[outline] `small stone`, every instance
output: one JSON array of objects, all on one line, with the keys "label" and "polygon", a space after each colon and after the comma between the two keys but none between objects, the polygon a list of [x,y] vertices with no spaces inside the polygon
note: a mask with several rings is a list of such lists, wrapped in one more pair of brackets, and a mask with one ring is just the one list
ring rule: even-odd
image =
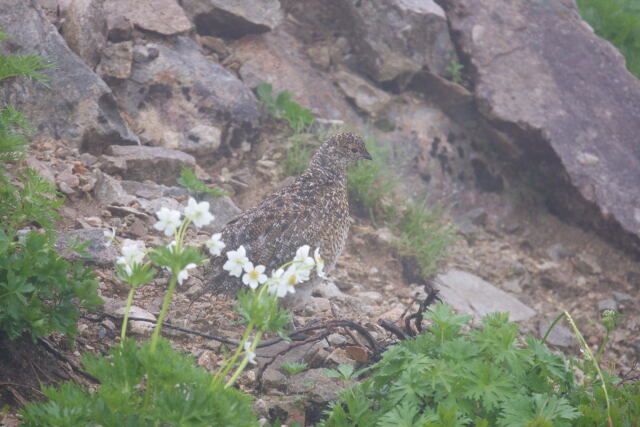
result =
[{"label": "small stone", "polygon": [[598,309],[601,313],[602,312],[606,310],[612,310],[616,311],[618,307],[616,301],[613,299],[606,299],[598,302]]},{"label": "small stone", "polygon": [[347,339],[343,336],[342,335],[337,333],[330,334],[327,338],[330,343],[335,346],[339,346],[346,343]]},{"label": "small stone", "polygon": [[347,98],[351,99],[358,107],[367,113],[374,116],[380,113],[391,101],[391,95],[373,85],[363,78],[357,75],[344,70],[339,70],[334,76],[339,88],[343,91]]},{"label": "small stone", "polygon": [[331,299],[344,300],[345,295],[333,281],[329,280],[319,282],[313,289],[311,294],[315,297],[321,297]]},{"label": "small stone", "polygon": [[66,182],[60,182],[58,185],[59,189],[65,194],[67,195],[71,195],[75,194],[75,190],[69,186]]},{"label": "small stone", "polygon": [[113,321],[109,319],[106,319],[101,322],[101,323],[104,327],[110,330],[115,330],[116,328],[116,327]]},{"label": "small stone", "polygon": [[579,163],[585,166],[592,166],[598,163],[600,159],[595,155],[591,153],[583,152],[582,152],[578,154],[577,159]]},{"label": "small stone", "polygon": [[137,217],[129,227],[128,230],[133,236],[141,238],[148,234],[148,231],[145,223],[138,218]]},{"label": "small stone", "polygon": [[211,36],[202,36],[198,35],[196,38],[199,43],[204,47],[209,50],[222,56],[225,57],[229,55],[229,51],[226,46],[223,40],[219,38]]},{"label": "small stone", "polygon": [[122,187],[119,181],[97,169],[95,169],[94,174],[96,181],[93,191],[95,199],[99,202],[105,205],[121,204],[126,205],[135,199],[127,193]]},{"label": "small stone", "polygon": [[287,388],[288,379],[282,372],[272,367],[267,368],[262,377],[263,385],[268,389],[272,389],[279,390],[285,392]]},{"label": "small stone", "polygon": [[89,225],[95,228],[100,227],[101,227],[103,223],[101,218],[94,216],[90,216],[92,217],[84,217],[84,221]]},{"label": "small stone", "polygon": [[522,288],[520,284],[521,280],[520,278],[512,278],[503,282],[502,288],[508,291],[516,294],[520,294],[522,292]]},{"label": "small stone", "polygon": [[362,292],[356,295],[365,302],[373,304],[378,304],[384,301],[383,295],[378,292],[374,291],[368,291],[366,292]]},{"label": "small stone", "polygon": [[[556,324],[547,338],[546,342],[552,345],[565,348],[573,348],[578,346],[578,341],[573,332],[565,326],[558,324]],[[552,321],[539,321],[539,334],[542,339],[547,331]]]},{"label": "small stone", "polygon": [[121,15],[116,15],[107,20],[107,40],[113,43],[117,43],[131,40],[132,38],[133,27],[131,21],[125,17]]},{"label": "small stone", "polygon": [[119,43],[110,43],[102,49],[102,57],[96,71],[102,78],[128,79],[131,75],[133,58],[133,41],[126,41]]},{"label": "small stone", "polygon": [[379,316],[379,319],[386,320],[390,322],[395,323],[401,321],[401,317],[405,311],[406,307],[402,306],[403,305],[398,305],[387,311]]},{"label": "small stone", "polygon": [[585,253],[580,253],[574,260],[574,265],[577,271],[583,274],[596,275],[602,273],[602,270],[596,259],[590,255]]},{"label": "small stone", "polygon": [[329,300],[325,298],[314,297],[309,297],[304,305],[302,313],[306,316],[311,316],[316,315],[322,313],[330,312],[331,306]]},{"label": "small stone", "polygon": [[625,293],[614,291],[613,292],[613,298],[619,303],[624,303],[630,301],[632,301],[633,298],[629,295]]},{"label": "small stone", "polygon": [[573,252],[565,247],[562,243],[556,243],[546,249],[546,253],[552,260],[557,262],[562,259],[567,258],[573,256]]},{"label": "small stone", "polygon": [[210,211],[214,216],[214,220],[208,225],[203,227],[203,230],[210,232],[216,232],[220,230],[230,221],[242,212],[229,196],[215,196],[207,194],[202,197],[201,201],[207,201],[210,205]]}]

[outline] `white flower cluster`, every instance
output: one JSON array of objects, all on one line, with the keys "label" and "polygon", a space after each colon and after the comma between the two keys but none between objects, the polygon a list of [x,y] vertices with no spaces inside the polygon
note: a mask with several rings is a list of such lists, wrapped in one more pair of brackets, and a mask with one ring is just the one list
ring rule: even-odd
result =
[{"label": "white flower cluster", "polygon": [[260,285],[266,283],[268,287],[269,292],[276,295],[281,298],[287,294],[296,292],[294,286],[305,281],[309,280],[313,267],[316,267],[318,276],[324,277],[324,260],[321,258],[319,249],[317,247],[314,253],[314,259],[309,256],[310,247],[307,245],[302,245],[297,251],[295,256],[286,269],[280,268],[273,272],[270,279],[265,273],[265,265],[259,265],[255,266],[247,257],[245,248],[241,245],[236,251],[227,251],[227,260],[223,266],[224,270],[228,271],[231,276],[238,277],[242,277],[243,283],[252,289],[256,289]]},{"label": "white flower cluster", "polygon": [[142,263],[143,259],[145,255],[146,248],[144,244],[140,242],[126,241],[123,245],[121,249],[122,256],[121,256],[116,259],[116,263],[122,266],[125,272],[130,276],[132,273],[135,266]]}]

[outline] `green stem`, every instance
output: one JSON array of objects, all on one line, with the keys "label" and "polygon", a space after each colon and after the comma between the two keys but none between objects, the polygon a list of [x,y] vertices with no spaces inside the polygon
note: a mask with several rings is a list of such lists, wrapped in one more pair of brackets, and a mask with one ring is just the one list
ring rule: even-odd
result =
[{"label": "green stem", "polygon": [[608,344],[609,338],[609,331],[607,330],[605,334],[605,336],[598,349],[596,358],[597,363],[599,364],[602,358],[605,348]]},{"label": "green stem", "polygon": [[565,316],[565,313],[563,312],[558,315],[555,320],[551,323],[542,339],[542,340],[543,345],[546,341],[552,330],[560,320],[561,318]]},{"label": "green stem", "polygon": [[133,287],[132,286],[129,292],[126,304],[124,313],[124,317],[121,330],[121,345],[123,345],[125,339],[128,321],[130,309],[131,309],[135,288]]},{"label": "green stem", "polygon": [[253,322],[250,322],[247,327],[239,344],[233,356],[225,362],[218,373],[214,376],[212,380],[211,387],[213,388],[220,384],[231,370],[236,361],[243,351],[245,342],[247,341],[253,329]]},{"label": "green stem", "polygon": [[610,402],[606,385],[605,380],[599,365],[598,360],[594,356],[591,350],[586,341],[580,332],[571,316],[566,310],[563,314],[565,316],[572,327],[575,335],[579,341],[583,350],[591,360],[601,382],[602,387],[607,405],[608,423],[611,427],[612,425]]},{"label": "green stem", "polygon": [[[233,375],[225,385],[225,389],[233,385],[239,376],[244,370],[246,366],[249,362],[247,358],[245,357]],[[254,352],[260,339],[262,332],[258,331],[250,348],[249,351]]]},{"label": "green stem", "polygon": [[154,353],[156,348],[160,330],[161,328],[174,292],[177,280],[177,276],[178,272],[173,272],[169,285],[169,287],[165,296],[161,310],[155,327],[152,335],[150,351]]}]

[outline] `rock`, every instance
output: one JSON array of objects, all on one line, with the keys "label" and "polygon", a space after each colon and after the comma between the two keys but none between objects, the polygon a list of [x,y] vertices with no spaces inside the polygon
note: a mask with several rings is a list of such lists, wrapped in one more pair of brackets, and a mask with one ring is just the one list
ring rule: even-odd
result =
[{"label": "rock", "polygon": [[378,305],[382,303],[384,300],[383,296],[379,292],[373,291],[368,291],[364,292],[359,292],[357,295],[358,298],[363,300],[366,303]]},{"label": "rock", "polygon": [[521,279],[522,278],[512,278],[507,280],[502,284],[502,288],[510,292],[515,294],[519,294],[522,292]]},{"label": "rock", "polygon": [[606,310],[611,310],[615,311],[618,309],[616,301],[613,299],[606,299],[604,300],[600,300],[598,303],[598,312],[602,312]]},{"label": "rock", "polygon": [[117,174],[126,179],[140,181],[151,180],[160,184],[171,185],[175,184],[182,167],[195,167],[195,157],[182,152],[159,147],[137,146],[123,146],[113,145],[108,148],[107,155],[103,155],[100,160],[102,164],[102,170],[106,173],[113,175]]},{"label": "rock", "polygon": [[91,69],[95,69],[96,65],[100,62],[100,53],[106,42],[107,32],[107,24],[103,8],[104,0],[72,0],[65,12],[65,18],[62,27],[63,34],[69,48],[79,56]]},{"label": "rock", "polygon": [[172,198],[188,194],[188,192],[185,188],[174,186],[168,186],[149,183],[143,183],[136,181],[123,180],[119,182],[123,189],[128,193],[135,196],[147,199],[154,199],[162,197],[172,197]]},{"label": "rock", "polygon": [[584,253],[580,253],[573,261],[574,266],[576,270],[583,274],[590,275],[594,275],[601,274],[602,270],[599,264],[595,258],[588,254]]},{"label": "rock", "polygon": [[279,370],[272,367],[268,367],[265,371],[262,377],[262,381],[265,387],[272,390],[274,389],[279,391],[286,392],[288,381],[287,376]]},{"label": "rock", "polygon": [[288,390],[289,394],[303,394],[308,396],[312,400],[316,402],[329,402],[336,399],[338,391],[348,386],[351,381],[332,378],[327,376],[324,369],[309,369],[296,375],[296,380],[290,383]]},{"label": "rock", "polygon": [[612,292],[613,296],[616,302],[621,303],[625,303],[633,300],[633,297],[625,293],[614,291]]},{"label": "rock", "polygon": [[205,231],[214,232],[220,231],[225,225],[242,212],[228,196],[214,196],[206,193],[199,201],[207,201],[210,205],[210,211],[214,216],[214,220],[209,224],[203,228]]},{"label": "rock", "polygon": [[133,42],[129,41],[118,43],[110,43],[106,45],[102,51],[102,57],[96,71],[102,78],[107,78],[126,79],[130,77],[131,73],[133,58]]},{"label": "rock", "polygon": [[220,144],[220,134],[227,136],[224,142],[236,146],[245,140],[254,138],[258,123],[259,113],[256,97],[234,74],[216,63],[210,61],[201,53],[197,44],[188,38],[178,37],[172,47],[148,44],[145,50],[136,46],[134,50],[134,60],[131,78],[114,89],[120,105],[128,115],[136,127],[144,130],[141,134],[142,139],[156,145],[188,151],[198,156],[211,155]]},{"label": "rock", "polygon": [[556,262],[560,261],[562,259],[567,258],[573,256],[573,252],[565,247],[562,243],[556,243],[545,250],[550,259]]},{"label": "rock", "polygon": [[393,323],[399,323],[402,319],[401,317],[405,311],[405,306],[397,305],[379,316],[378,319],[386,320]]},{"label": "rock", "polygon": [[97,169],[93,172],[96,178],[96,182],[93,191],[94,196],[96,200],[104,205],[112,205],[114,204],[127,205],[135,199],[125,191],[119,181]]},{"label": "rock", "polygon": [[222,39],[216,37],[208,36],[197,36],[196,39],[202,46],[211,51],[223,57],[229,56],[229,51],[225,43]]},{"label": "rock", "polygon": [[331,305],[329,300],[325,298],[315,297],[311,296],[306,299],[303,309],[302,314],[305,316],[316,316],[323,313],[327,313],[331,311]]},{"label": "rock", "polygon": [[[144,335],[151,334],[155,326],[155,323],[136,320],[129,320],[129,327],[132,333],[140,335]],[[129,317],[132,318],[140,318],[149,320],[155,322],[156,318],[153,314],[135,305],[130,306]],[[124,317],[125,306],[116,311],[115,315]]]},{"label": "rock", "polygon": [[453,44],[450,38],[446,15],[441,7],[432,0],[417,1],[413,0],[383,0],[375,1],[339,0],[330,2],[332,7],[327,7],[325,0],[318,0],[314,2],[300,2],[287,11],[304,25],[308,35],[319,33],[324,34],[342,33],[347,35],[352,48],[354,65],[378,82],[393,80],[400,76],[417,73],[424,69],[439,75],[445,75],[447,67],[456,56]]},{"label": "rock", "polygon": [[[560,324],[556,324],[549,335],[546,341],[549,344],[560,347],[567,348],[573,348],[577,347],[579,343],[573,332],[568,328]],[[538,330],[540,335],[541,339],[547,331],[552,322],[550,321],[544,320],[539,322]]]},{"label": "rock", "polygon": [[348,341],[347,340],[343,335],[337,333],[333,333],[327,337],[327,340],[334,346],[339,346],[344,344]]},{"label": "rock", "polygon": [[0,9],[0,28],[13,38],[0,44],[0,54],[6,54],[18,51],[24,54],[42,56],[55,62],[56,68],[44,72],[50,77],[49,88],[31,80],[21,78],[4,81],[0,89],[0,97],[6,103],[23,112],[37,131],[36,138],[64,139],[74,144],[82,150],[101,154],[107,146],[113,144],[137,144],[138,139],[129,129],[120,116],[113,96],[107,85],[88,68],[68,47],[53,25],[47,22],[42,11],[33,0],[5,0]]},{"label": "rock", "polygon": [[145,30],[167,36],[184,33],[192,29],[191,23],[178,3],[174,0],[107,0],[105,3],[105,11],[109,22],[113,24],[120,17],[124,17],[135,26]]},{"label": "rock", "polygon": [[352,123],[358,123],[358,117],[330,81],[328,76],[311,66],[303,52],[302,44],[289,35],[280,31],[276,31],[255,36],[242,38],[233,44],[234,58],[240,63],[239,74],[246,85],[252,88],[263,82],[271,84],[275,93],[285,90],[290,91],[293,100],[322,118],[339,119]]},{"label": "rock", "polygon": [[[64,258],[73,261],[81,260],[92,262],[99,265],[111,265],[119,255],[117,249],[113,246],[111,241],[104,235],[105,231],[111,231],[107,228],[88,228],[58,233],[57,236],[56,250],[61,253]],[[89,257],[84,257],[76,253],[69,250],[69,246],[76,242],[81,243],[91,242],[85,250],[89,255]]]},{"label": "rock", "polygon": [[640,132],[640,82],[626,70],[624,58],[610,43],[598,37],[580,17],[575,2],[518,1],[506,3],[501,1],[445,0],[441,3],[447,11],[452,33],[456,34],[457,46],[470,63],[475,94],[481,113],[493,123],[499,123],[512,139],[504,142],[521,150],[520,159],[533,166],[540,188],[544,188],[545,205],[554,207],[554,212],[601,232],[604,237],[640,252],[640,186],[640,157],[637,150],[637,136]]},{"label": "rock", "polygon": [[277,26],[283,18],[279,0],[262,0],[257,2],[250,0],[182,0],[182,6],[187,14],[196,25],[197,34],[228,38],[239,38],[245,35],[255,33],[261,33],[271,30]]},{"label": "rock", "polygon": [[449,304],[458,311],[478,317],[494,312],[508,312],[512,321],[520,321],[528,319],[536,314],[535,310],[527,306],[511,295],[503,291],[486,281],[472,274],[460,270],[452,269],[446,273],[438,275],[436,281],[440,284],[439,289],[443,301]]},{"label": "rock", "polygon": [[347,98],[351,99],[358,107],[370,115],[377,116],[386,106],[392,99],[391,95],[373,85],[363,78],[357,75],[344,70],[340,70],[334,74],[336,82]]},{"label": "rock", "polygon": [[328,299],[344,300],[345,295],[332,280],[322,280],[315,285],[311,292],[313,296],[318,297],[322,297]]},{"label": "rock", "polygon": [[133,30],[133,25],[129,19],[121,15],[116,15],[107,19],[107,40],[113,43],[118,43],[126,41],[132,40]]},{"label": "rock", "polygon": [[173,210],[177,210],[182,212],[184,208],[181,204],[174,199],[169,197],[162,197],[154,199],[149,200],[143,199],[138,199],[138,202],[143,210],[149,214],[154,215],[163,207]]}]

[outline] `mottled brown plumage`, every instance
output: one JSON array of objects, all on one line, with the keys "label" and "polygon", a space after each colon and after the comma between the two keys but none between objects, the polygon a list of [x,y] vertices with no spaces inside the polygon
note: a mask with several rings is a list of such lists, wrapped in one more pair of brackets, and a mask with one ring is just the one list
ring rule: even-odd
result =
[{"label": "mottled brown plumage", "polygon": [[[325,271],[330,272],[344,247],[349,227],[349,209],[347,195],[347,165],[362,159],[371,159],[361,138],[348,132],[330,137],[313,156],[307,170],[292,183],[267,197],[258,205],[245,211],[226,225],[222,231],[222,240],[226,244],[225,251],[234,250],[243,245],[251,262],[267,266],[268,274],[293,258],[298,247],[307,244],[313,250],[319,247],[325,262]],[[207,285],[196,297],[210,291],[234,293],[243,285],[240,279],[231,276],[221,268],[227,258],[225,253],[212,259],[206,275]]]}]

